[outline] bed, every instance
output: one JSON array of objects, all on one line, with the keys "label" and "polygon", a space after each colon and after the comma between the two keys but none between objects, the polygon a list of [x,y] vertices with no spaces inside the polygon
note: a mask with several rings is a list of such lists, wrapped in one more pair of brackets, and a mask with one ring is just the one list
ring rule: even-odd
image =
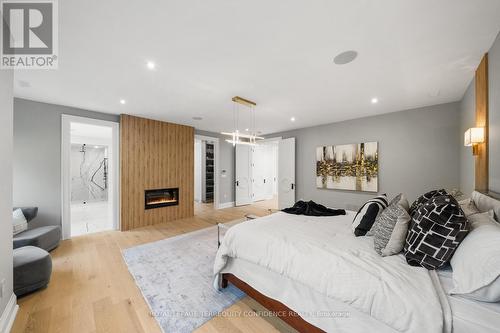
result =
[{"label": "bed", "polygon": [[[479,302],[447,294],[453,285],[450,269],[432,271],[407,265],[403,255],[382,258],[373,249],[373,237],[354,237],[350,226],[355,213],[348,210],[346,216],[324,217],[296,216],[280,212],[261,218],[236,225],[228,231],[217,254],[214,269],[216,276],[214,286],[223,286],[232,283],[301,332],[396,332],[400,331],[411,332],[419,331],[434,332],[496,332],[500,326],[500,304]],[[488,202],[489,197],[479,197],[480,201],[487,206],[496,203]]]}]

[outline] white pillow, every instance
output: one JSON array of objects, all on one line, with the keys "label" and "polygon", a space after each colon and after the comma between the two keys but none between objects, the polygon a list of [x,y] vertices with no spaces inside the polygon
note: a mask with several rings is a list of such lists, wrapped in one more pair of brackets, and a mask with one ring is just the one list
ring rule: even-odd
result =
[{"label": "white pillow", "polygon": [[21,209],[17,208],[19,209],[14,210],[13,213],[13,235],[15,235],[24,231],[27,230],[27,221]]},{"label": "white pillow", "polygon": [[[479,210],[474,202],[470,197],[469,199],[465,199],[460,201],[458,201],[462,210],[463,210],[466,217],[468,217],[474,214],[483,213],[485,213]],[[487,211],[489,215],[493,220],[494,218],[494,211],[495,210],[491,209]]]},{"label": "white pillow", "polygon": [[469,217],[471,215],[475,214],[480,213],[473,200],[469,198],[470,199],[466,199],[459,201],[460,206],[464,213],[466,217]]},{"label": "white pillow", "polygon": [[454,254],[450,262],[453,270],[453,278],[455,286],[450,292],[450,294],[456,294],[476,300],[488,302],[500,302],[500,225],[486,212],[484,213],[474,214],[468,217],[471,227],[471,231],[461,243]]},{"label": "white pillow", "polygon": [[475,191],[474,191],[471,196],[476,206],[479,210],[480,212],[484,212],[492,210],[494,215],[493,217],[496,221],[500,222],[500,201],[479,192]]}]

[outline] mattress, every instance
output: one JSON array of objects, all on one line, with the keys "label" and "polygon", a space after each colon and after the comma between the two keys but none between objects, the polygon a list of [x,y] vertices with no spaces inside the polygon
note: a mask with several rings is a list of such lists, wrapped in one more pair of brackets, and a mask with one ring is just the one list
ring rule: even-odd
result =
[{"label": "mattress", "polygon": [[351,333],[379,332],[384,333],[393,333],[397,331],[346,304],[325,296],[302,284],[277,273],[271,271],[266,268],[241,259],[230,258],[226,267],[224,268],[223,273],[230,273],[247,283],[262,294],[266,296],[279,301],[299,314],[303,319],[327,332]]},{"label": "mattress", "polygon": [[[263,294],[279,301],[295,311],[306,321],[328,332],[395,332],[392,328],[366,314],[355,309],[348,304],[335,300],[285,276],[281,275],[262,266],[237,258],[230,258],[222,272],[232,274],[244,281]],[[448,296],[453,315],[453,332],[459,333],[472,332],[498,332],[500,325],[500,304],[480,302],[457,296]],[[439,272],[439,277],[444,290],[448,293],[453,285],[450,270],[443,270]]]}]

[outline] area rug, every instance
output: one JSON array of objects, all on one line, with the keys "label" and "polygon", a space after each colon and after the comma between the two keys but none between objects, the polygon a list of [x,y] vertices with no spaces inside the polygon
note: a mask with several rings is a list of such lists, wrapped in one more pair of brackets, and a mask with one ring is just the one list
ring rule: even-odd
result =
[{"label": "area rug", "polygon": [[242,291],[231,285],[221,291],[216,291],[213,287],[213,265],[217,247],[217,227],[211,227],[182,235],[126,249],[122,253],[129,270],[136,282],[150,308],[152,314],[156,319],[164,333],[177,332],[191,332],[198,327],[234,303],[245,295]]}]

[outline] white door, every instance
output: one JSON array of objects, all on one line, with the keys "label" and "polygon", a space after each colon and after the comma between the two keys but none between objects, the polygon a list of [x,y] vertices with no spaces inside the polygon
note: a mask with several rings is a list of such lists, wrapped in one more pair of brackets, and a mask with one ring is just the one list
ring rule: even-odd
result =
[{"label": "white door", "polygon": [[265,151],[265,161],[266,161],[265,165],[263,181],[264,185],[264,200],[268,200],[273,198],[274,175],[276,166],[275,163],[274,148],[274,144],[267,144]]},{"label": "white door", "polygon": [[253,153],[252,156],[252,179],[253,201],[267,200],[272,198],[273,159],[272,152],[270,144],[260,144],[252,148]]},{"label": "white door", "polygon": [[282,209],[293,206],[295,202],[295,138],[290,138],[279,141],[278,158],[278,203],[279,209]]},{"label": "white door", "polygon": [[237,206],[246,205],[252,203],[253,199],[252,197],[251,168],[251,153],[252,147],[245,145],[236,145],[236,159],[235,182],[235,198],[236,196],[235,205]]}]

